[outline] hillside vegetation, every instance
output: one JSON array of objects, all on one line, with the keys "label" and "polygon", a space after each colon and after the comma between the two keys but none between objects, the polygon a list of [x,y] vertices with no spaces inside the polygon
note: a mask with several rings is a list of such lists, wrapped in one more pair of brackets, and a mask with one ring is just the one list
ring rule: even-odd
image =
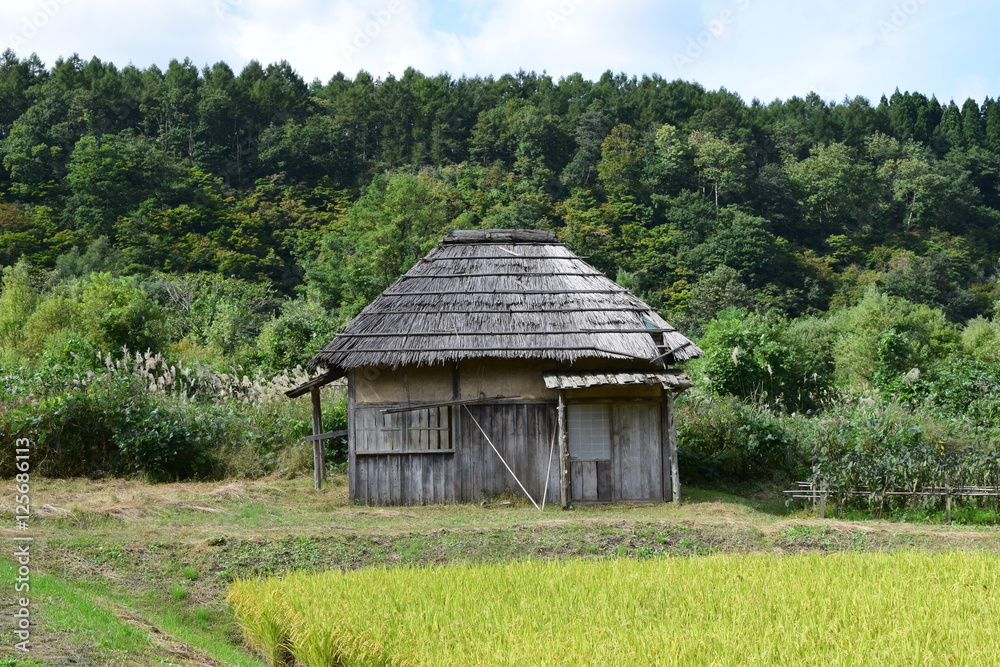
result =
[{"label": "hillside vegetation", "polygon": [[306,83],[288,63],[250,63],[238,74],[223,62],[200,69],[187,60],[145,69],[71,57],[50,65],[9,51],[0,56],[0,386],[5,436],[34,437],[42,446],[48,475],[144,474],[154,479],[264,474],[298,465],[290,450],[308,428],[305,407],[266,400],[354,314],[453,228],[531,227],[552,230],[588,260],[653,305],[708,352],[691,370],[699,387],[682,403],[682,461],[685,480],[732,483],[820,475],[837,484],[876,491],[927,484],[998,484],[997,444],[1000,401],[1000,286],[1000,107],[996,100],[943,101],[914,92],[830,102],[818,96],[748,102],[725,90],[708,91],[696,83],[607,73],[596,80],[522,72],[493,77],[428,76],[414,70],[377,80],[365,72]]}]

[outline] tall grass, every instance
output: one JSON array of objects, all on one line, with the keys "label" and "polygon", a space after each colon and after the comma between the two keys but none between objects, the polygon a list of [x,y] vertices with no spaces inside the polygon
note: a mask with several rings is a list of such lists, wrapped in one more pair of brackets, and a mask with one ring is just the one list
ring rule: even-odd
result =
[{"label": "tall grass", "polygon": [[[226,372],[206,367],[172,364],[159,353],[121,350],[119,354],[97,353],[96,358],[69,353],[62,362],[35,370],[22,367],[0,369],[0,435],[8,442],[29,437],[37,447],[32,469],[49,476],[143,475],[153,480],[239,476],[253,477],[300,465],[295,452],[308,450],[302,439],[311,429],[309,401],[290,401],[283,393],[309,377],[301,368],[282,373],[246,372],[237,367]],[[346,395],[327,389],[326,421],[338,431],[346,417]],[[0,475],[13,471],[13,449],[0,450]],[[345,455],[342,446],[327,453],[334,462]]]},{"label": "tall grass", "polygon": [[249,642],[273,664],[332,665],[713,665],[823,664],[828,665],[992,665],[1000,651],[1000,635],[994,622],[1000,610],[1000,555],[981,553],[898,553],[777,556],[731,555],[693,559],[517,562],[509,564],[337,571],[237,582],[228,596]]}]

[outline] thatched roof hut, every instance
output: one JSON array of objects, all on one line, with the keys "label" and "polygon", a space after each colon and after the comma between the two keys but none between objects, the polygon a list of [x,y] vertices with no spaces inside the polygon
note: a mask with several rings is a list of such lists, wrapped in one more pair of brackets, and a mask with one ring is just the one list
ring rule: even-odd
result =
[{"label": "thatched roof hut", "polygon": [[[310,363],[323,374],[288,395],[313,391],[316,404],[318,387],[339,377],[348,377],[351,497],[375,503],[399,503],[477,500],[482,496],[518,488],[534,501],[559,485],[564,501],[669,499],[678,493],[671,397],[691,385],[686,375],[670,368],[702,353],[640,299],[571,252],[549,232],[530,230],[455,231],[351,321]],[[639,473],[640,462],[660,461],[662,473]],[[554,454],[557,439],[562,453]]]}]

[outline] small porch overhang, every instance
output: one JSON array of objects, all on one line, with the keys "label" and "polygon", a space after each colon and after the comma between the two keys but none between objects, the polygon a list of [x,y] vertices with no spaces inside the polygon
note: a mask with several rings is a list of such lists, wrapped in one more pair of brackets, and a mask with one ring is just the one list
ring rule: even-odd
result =
[{"label": "small porch overhang", "polygon": [[667,369],[666,371],[629,371],[609,372],[587,371],[546,371],[542,373],[545,384],[548,389],[570,390],[601,386],[656,385],[660,385],[666,390],[674,392],[681,392],[693,386],[691,379],[684,373]]},{"label": "small porch overhang", "polygon": [[319,388],[346,376],[348,372],[342,369],[336,368],[311,379],[285,392],[285,395],[290,398],[296,398],[311,392],[311,390]]}]

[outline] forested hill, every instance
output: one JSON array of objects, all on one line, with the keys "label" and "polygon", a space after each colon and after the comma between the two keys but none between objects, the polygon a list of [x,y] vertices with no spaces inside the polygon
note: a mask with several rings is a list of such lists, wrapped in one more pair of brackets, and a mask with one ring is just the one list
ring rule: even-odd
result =
[{"label": "forested hill", "polygon": [[261,317],[239,325],[254,331],[281,307],[347,316],[374,296],[451,228],[528,227],[554,230],[590,261],[681,322],[714,315],[720,304],[801,315],[854,304],[871,289],[939,309],[956,324],[993,313],[1000,242],[1000,102],[941,101],[913,91],[873,101],[860,97],[832,104],[815,95],[774,102],[745,101],[728,90],[709,91],[696,83],[607,73],[595,81],[522,72],[482,78],[431,76],[409,69],[399,78],[336,74],[327,82],[305,82],[287,62],[265,66],[253,61],[237,74],[223,62],[201,69],[187,60],[171,62],[165,71],[69,58],[49,66],[7,51],[0,60],[0,263],[55,280],[67,282],[102,271],[108,280],[130,279],[154,302],[192,315],[192,296],[223,275]]}]

